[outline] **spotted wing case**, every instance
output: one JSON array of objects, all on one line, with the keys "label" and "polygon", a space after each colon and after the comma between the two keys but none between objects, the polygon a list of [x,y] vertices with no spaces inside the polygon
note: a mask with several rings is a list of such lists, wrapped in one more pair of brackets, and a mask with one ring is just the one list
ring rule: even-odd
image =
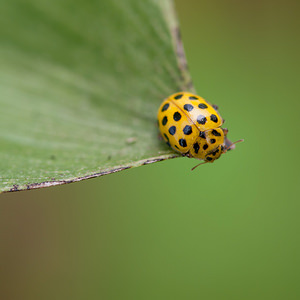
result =
[{"label": "spotted wing case", "polygon": [[[216,110],[202,98],[190,93],[184,92],[172,95],[163,102],[160,107],[158,113],[158,120],[160,132],[165,140],[174,150],[183,154],[188,152],[190,148],[194,145],[195,140],[199,137],[200,132],[207,130],[209,128],[216,128],[222,125],[222,119]],[[196,149],[199,146],[195,145]]]}]

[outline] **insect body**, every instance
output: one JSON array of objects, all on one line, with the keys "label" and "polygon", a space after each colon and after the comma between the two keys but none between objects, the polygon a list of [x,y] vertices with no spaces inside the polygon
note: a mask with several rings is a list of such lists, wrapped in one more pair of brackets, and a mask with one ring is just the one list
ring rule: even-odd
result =
[{"label": "insect body", "polygon": [[186,92],[181,92],[172,95],[162,102],[158,112],[158,124],[162,136],[169,146],[178,152],[185,156],[191,157],[202,160],[206,162],[212,162],[217,159],[233,145],[225,146],[225,140],[228,130],[221,128],[223,120],[216,109],[202,98],[196,95]]}]

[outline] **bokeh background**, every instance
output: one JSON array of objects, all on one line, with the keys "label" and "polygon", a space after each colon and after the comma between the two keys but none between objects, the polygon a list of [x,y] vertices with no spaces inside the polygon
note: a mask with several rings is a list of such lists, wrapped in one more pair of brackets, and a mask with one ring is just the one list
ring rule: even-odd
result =
[{"label": "bokeh background", "polygon": [[300,255],[299,138],[299,66],[300,41],[299,36],[299,0],[274,1],[243,1],[177,0],[176,5],[189,66],[197,92],[211,102],[219,105],[221,114],[225,118],[231,141],[244,138],[245,142],[213,164],[202,166],[190,173],[196,161],[185,158],[171,160],[69,185],[0,196],[0,299],[231,299],[300,299]]}]

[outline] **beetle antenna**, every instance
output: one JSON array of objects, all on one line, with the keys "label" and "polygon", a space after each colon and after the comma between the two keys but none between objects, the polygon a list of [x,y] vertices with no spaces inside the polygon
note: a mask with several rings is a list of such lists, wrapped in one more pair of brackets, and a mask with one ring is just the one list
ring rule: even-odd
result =
[{"label": "beetle antenna", "polygon": [[208,162],[203,162],[193,167],[191,170],[192,171],[199,166],[207,163]]},{"label": "beetle antenna", "polygon": [[243,142],[244,140],[245,139],[241,139],[232,143],[227,147],[225,149],[226,151],[230,149],[232,145],[234,145],[240,142]]}]

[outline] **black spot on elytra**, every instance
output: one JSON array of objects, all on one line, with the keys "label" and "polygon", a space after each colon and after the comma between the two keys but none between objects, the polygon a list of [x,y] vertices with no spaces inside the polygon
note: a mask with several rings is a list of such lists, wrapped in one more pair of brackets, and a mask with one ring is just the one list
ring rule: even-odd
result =
[{"label": "black spot on elytra", "polygon": [[203,144],[203,148],[205,151],[208,147],[208,145],[206,143],[204,146]]},{"label": "black spot on elytra", "polygon": [[192,132],[192,127],[190,125],[186,125],[183,130],[183,133],[186,135],[190,135]]},{"label": "black spot on elytra", "polygon": [[172,136],[173,135],[176,133],[176,128],[177,127],[173,126],[169,128],[169,132]]},{"label": "black spot on elytra", "polygon": [[176,144],[175,147],[176,149],[180,149],[179,148]]},{"label": "black spot on elytra", "polygon": [[170,147],[171,146],[169,142],[165,143]]},{"label": "black spot on elytra", "polygon": [[212,161],[212,158],[210,157],[206,157],[207,162],[208,161]]},{"label": "black spot on elytra", "polygon": [[198,97],[194,96],[190,96],[189,99],[192,100],[198,100]]},{"label": "black spot on elytra", "polygon": [[174,95],[174,99],[178,100],[182,98],[183,94],[179,94],[175,96]]},{"label": "black spot on elytra", "polygon": [[162,124],[163,126],[167,124],[168,118],[167,120],[167,116],[164,116],[163,120],[162,118]]},{"label": "black spot on elytra", "polygon": [[204,125],[205,124],[207,120],[205,116],[201,115],[200,114],[197,118],[197,122],[200,124]]},{"label": "black spot on elytra", "polygon": [[169,103],[166,103],[161,110],[162,112],[166,111],[169,107]]},{"label": "black spot on elytra", "polygon": [[212,156],[214,156],[219,152],[219,148],[218,148],[210,154],[214,155]]},{"label": "black spot on elytra", "polygon": [[194,143],[193,147],[196,154],[198,154],[198,152],[200,148],[199,144],[197,143],[198,142]]},{"label": "black spot on elytra", "polygon": [[193,108],[193,105],[189,104],[185,104],[184,107],[185,110],[189,112],[193,110],[194,106]]},{"label": "black spot on elytra", "polygon": [[197,106],[201,109],[205,109],[209,107],[205,104],[205,103],[201,103]]},{"label": "black spot on elytra", "polygon": [[216,139],[210,139],[211,144],[214,144],[216,141]]},{"label": "black spot on elytra", "polygon": [[186,140],[184,139],[179,139],[179,143],[181,147],[186,147],[187,145]]},{"label": "black spot on elytra", "polygon": [[216,124],[218,121],[218,119],[216,115],[212,114],[210,117],[211,121],[215,122]]},{"label": "black spot on elytra", "polygon": [[206,139],[206,135],[205,132],[200,131],[199,137],[204,138],[202,139]]},{"label": "black spot on elytra", "polygon": [[175,112],[173,116],[173,118],[175,121],[179,121],[181,118],[181,114],[179,112]]},{"label": "black spot on elytra", "polygon": [[215,136],[221,136],[221,135],[218,131],[214,129],[213,131],[212,129],[212,134]]},{"label": "black spot on elytra", "polygon": [[166,141],[169,141],[169,137],[164,133],[164,137],[168,140]]}]

